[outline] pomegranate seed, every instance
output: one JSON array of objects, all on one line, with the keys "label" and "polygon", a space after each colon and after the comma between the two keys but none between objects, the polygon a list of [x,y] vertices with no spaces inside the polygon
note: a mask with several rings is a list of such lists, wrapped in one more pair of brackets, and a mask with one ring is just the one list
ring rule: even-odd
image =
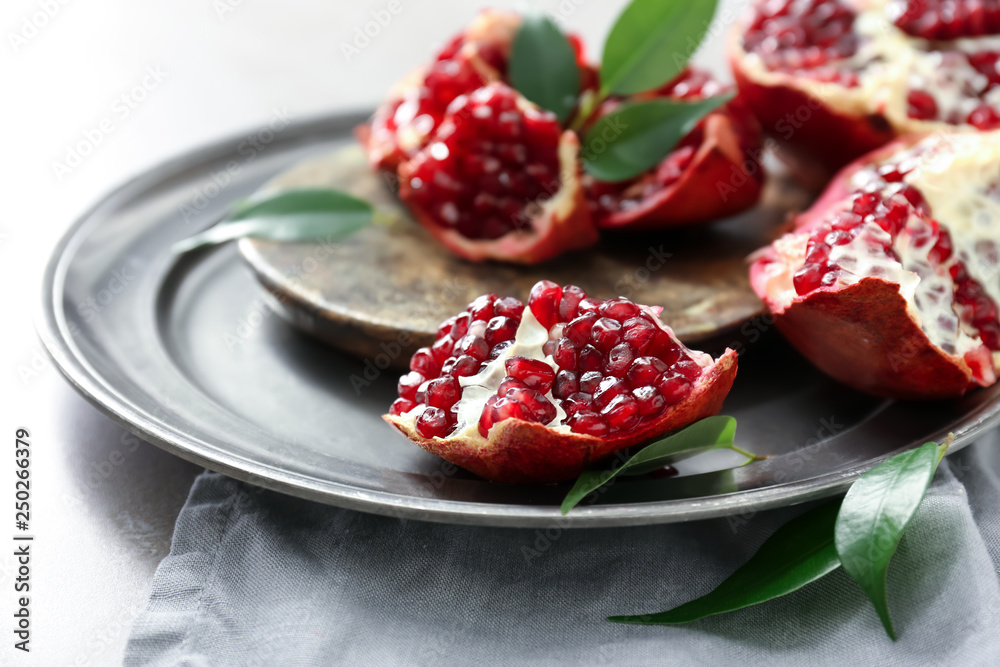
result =
[{"label": "pomegranate seed", "polygon": [[490,347],[484,339],[469,333],[457,340],[453,349],[453,354],[457,356],[465,354],[474,358],[481,362],[487,359],[490,351]]},{"label": "pomegranate seed", "polygon": [[588,371],[580,375],[579,382],[581,392],[589,394],[593,394],[598,388],[603,377],[598,371]]},{"label": "pomegranate seed", "polygon": [[433,357],[438,364],[443,364],[451,355],[454,343],[449,334],[448,334],[434,342],[430,349]]},{"label": "pomegranate seed", "polygon": [[467,334],[470,322],[470,317],[468,313],[463,313],[456,317],[455,322],[449,334],[453,340],[458,340]]},{"label": "pomegranate seed", "polygon": [[988,131],[1000,128],[1000,114],[992,107],[986,104],[982,104],[972,111],[968,117],[967,122],[980,130]]},{"label": "pomegranate seed", "polygon": [[624,333],[623,338],[628,343],[640,354],[644,353],[649,347],[660,329],[655,324],[644,317],[635,317],[625,321],[623,324]]},{"label": "pomegranate seed", "polygon": [[907,100],[908,104],[908,115],[912,118],[923,120],[930,120],[938,117],[938,107],[936,101],[933,96],[923,91],[915,90],[911,90],[908,94]]},{"label": "pomegranate seed", "polygon": [[579,302],[587,296],[581,288],[574,285],[566,285],[563,289],[558,311],[559,320],[567,322],[573,319],[577,316]]},{"label": "pomegranate seed", "polygon": [[518,379],[510,377],[506,377],[500,384],[497,391],[497,396],[505,396],[510,389],[527,389],[526,385]]},{"label": "pomegranate seed", "polygon": [[[859,216],[864,216],[872,214],[881,200],[879,196],[873,193],[865,193],[860,195],[854,200],[852,208],[853,212]],[[834,223],[834,229],[847,229],[852,228],[860,224],[861,220],[859,217],[856,222],[852,220],[848,227],[838,227]]]},{"label": "pomegranate seed", "polygon": [[639,407],[634,397],[630,394],[624,394],[614,397],[600,413],[605,419],[612,431],[628,430],[636,426],[640,420]]},{"label": "pomegranate seed", "polygon": [[586,393],[578,392],[570,395],[564,400],[562,406],[567,415],[571,416],[581,411],[589,411],[592,407],[592,396]]},{"label": "pomegranate seed", "polygon": [[598,311],[601,316],[623,322],[639,315],[640,311],[638,307],[628,299],[622,298],[615,298],[605,302],[600,306]]},{"label": "pomegranate seed", "polygon": [[447,376],[434,379],[426,383],[425,395],[424,402],[432,406],[447,410],[459,400],[461,391],[458,381],[453,377]]},{"label": "pomegranate seed", "polygon": [[491,351],[489,359],[494,360],[498,358],[508,350],[513,344],[513,340],[507,340],[509,341],[504,341],[495,345]]},{"label": "pomegranate seed", "polygon": [[565,369],[577,369],[578,357],[577,347],[569,338],[563,337],[557,341],[552,355],[553,359],[560,368]]},{"label": "pomegranate seed", "polygon": [[479,372],[481,362],[473,357],[465,354],[454,357],[445,362],[441,371],[442,375],[450,375],[456,377],[467,377],[475,375]]},{"label": "pomegranate seed", "polygon": [[649,385],[653,385],[663,374],[669,370],[669,366],[658,358],[652,357],[640,357],[633,362],[627,374],[629,384],[634,388],[638,388]]},{"label": "pomegranate seed", "polygon": [[644,386],[633,389],[632,394],[635,399],[639,409],[639,414],[644,418],[654,417],[662,413],[666,405],[666,401],[658,390],[652,386]]},{"label": "pomegranate seed", "polygon": [[591,313],[596,314],[598,310],[603,302],[603,300],[588,297],[581,301],[578,306],[578,315],[581,316]]},{"label": "pomegranate seed", "polygon": [[506,370],[509,375],[521,381],[528,387],[544,394],[549,392],[555,379],[555,371],[544,361],[518,356],[508,357],[505,363]]},{"label": "pomegranate seed", "polygon": [[667,373],[657,383],[657,388],[665,400],[667,405],[675,405],[681,402],[690,394],[691,388],[691,382],[683,376],[672,373]]},{"label": "pomegranate seed", "polygon": [[591,331],[591,341],[594,346],[603,353],[607,353],[622,340],[621,324],[617,321],[611,318],[601,317],[595,322]]},{"label": "pomegranate seed", "polygon": [[591,345],[585,345],[579,350],[578,357],[578,368],[579,372],[598,371],[603,367],[604,362],[603,355],[596,348]]},{"label": "pomegranate seed", "polygon": [[690,359],[683,359],[672,365],[671,370],[682,375],[690,381],[693,381],[701,375],[703,369],[696,362]]},{"label": "pomegranate seed", "polygon": [[424,376],[417,372],[411,371],[400,378],[397,386],[398,394],[401,398],[408,399],[412,401],[415,397],[418,388],[425,380]]},{"label": "pomegranate seed", "polygon": [[515,337],[519,322],[512,318],[504,316],[496,316],[489,320],[484,333],[484,338],[487,344],[492,348],[502,342],[511,340]]},{"label": "pomegranate seed", "polygon": [[678,360],[681,353],[679,344],[670,334],[663,330],[658,330],[652,342],[646,351],[646,356],[654,356],[662,360],[670,366]]},{"label": "pomegranate seed", "polygon": [[494,302],[494,316],[500,316],[507,317],[519,322],[523,313],[524,305],[521,301],[513,297],[501,297]]},{"label": "pomegranate seed", "polygon": [[429,348],[421,348],[411,357],[410,364],[410,369],[419,373],[426,377],[436,377],[440,371],[440,366],[435,359]]},{"label": "pomegranate seed", "polygon": [[621,378],[625,376],[637,355],[634,349],[626,341],[612,348],[608,355],[604,368],[606,374]]},{"label": "pomegranate seed", "polygon": [[415,424],[415,428],[420,435],[425,438],[442,437],[450,431],[449,426],[447,413],[439,407],[429,406],[422,411]]},{"label": "pomegranate seed", "polygon": [[440,339],[445,336],[450,336],[451,330],[458,318],[458,316],[454,316],[447,319],[439,326],[436,338]]},{"label": "pomegranate seed", "polygon": [[501,400],[510,400],[518,403],[521,407],[525,420],[546,424],[550,423],[557,416],[557,411],[554,405],[540,392],[526,388],[515,388],[507,391],[505,395]]},{"label": "pomegranate seed", "polygon": [[406,413],[415,408],[417,404],[414,401],[403,398],[397,398],[392,404],[390,408],[390,414],[398,416]]},{"label": "pomegranate seed", "polygon": [[544,280],[534,284],[529,297],[529,306],[536,319],[546,329],[551,328],[558,320],[558,314],[559,306],[562,295],[562,288],[551,281]]},{"label": "pomegranate seed", "polygon": [[477,297],[468,307],[468,312],[473,320],[484,321],[489,321],[493,316],[493,302],[497,299],[497,295],[493,294],[488,294]]},{"label": "pomegranate seed", "polygon": [[552,389],[553,396],[558,399],[565,399],[571,395],[579,392],[579,378],[576,372],[568,370],[560,370],[557,374]]},{"label": "pomegranate seed", "polygon": [[593,313],[588,313],[575,318],[566,325],[563,331],[563,335],[576,345],[581,346],[586,344],[590,341],[590,337],[593,326],[597,319],[597,315]]},{"label": "pomegranate seed", "polygon": [[593,412],[587,411],[576,412],[569,420],[568,424],[573,432],[599,437],[605,437],[610,431],[608,425],[601,416]]},{"label": "pomegranate seed", "polygon": [[[629,388],[626,382],[619,378],[615,377],[605,377],[599,383],[597,388],[593,393],[593,402],[596,409],[602,410],[616,397],[628,392]],[[581,380],[581,390],[585,390]]]}]

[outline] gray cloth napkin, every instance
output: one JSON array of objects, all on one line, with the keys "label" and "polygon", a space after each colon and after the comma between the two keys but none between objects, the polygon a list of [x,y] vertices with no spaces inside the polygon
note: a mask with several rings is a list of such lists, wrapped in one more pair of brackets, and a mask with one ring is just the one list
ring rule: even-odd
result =
[{"label": "gray cloth napkin", "polygon": [[710,591],[754,552],[764,539],[803,508],[791,508],[744,517],[651,527],[552,532],[448,526],[380,517],[325,506],[261,490],[206,471],[196,481],[176,525],[171,551],[156,571],[149,604],[133,628],[126,651],[126,665],[468,665],[472,664],[691,665],[1000,665],[1000,438],[994,436],[946,459],[896,555],[889,572],[890,603],[901,639],[895,644],[886,637],[870,604],[842,570],[780,600],[677,627],[622,626],[604,621],[608,614],[656,612]]}]

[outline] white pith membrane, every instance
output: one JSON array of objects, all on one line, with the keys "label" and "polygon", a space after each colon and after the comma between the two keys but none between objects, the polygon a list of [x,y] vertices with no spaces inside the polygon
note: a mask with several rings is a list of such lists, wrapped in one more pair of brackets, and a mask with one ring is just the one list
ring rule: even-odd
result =
[{"label": "white pith membrane", "polygon": [[[783,85],[794,75],[798,86],[830,107],[851,115],[884,114],[896,128],[906,131],[929,131],[940,128],[973,130],[963,122],[977,106],[984,103],[1000,109],[1000,86],[993,88],[979,100],[977,95],[987,88],[988,80],[970,64],[964,55],[985,51],[1000,51],[1000,35],[961,38],[945,42],[928,40],[911,36],[901,30],[887,17],[885,7],[889,0],[870,0],[863,2],[850,3],[858,12],[852,30],[858,37],[858,50],[850,57],[830,61],[829,66],[841,71],[853,71],[859,79],[856,87],[812,80],[787,73],[768,69],[758,54],[745,53],[744,66],[758,81],[772,86]],[[921,120],[909,117],[907,95],[911,89],[925,92],[935,99],[941,120],[954,114],[962,124],[957,125],[938,120]],[[976,92],[976,96],[962,95],[963,91]]]},{"label": "white pith membrane", "polygon": [[[518,356],[543,361],[557,373],[561,370],[551,356],[544,353],[543,347],[547,341],[561,337],[562,323],[556,323],[549,332],[537,321],[530,308],[526,305],[512,344],[496,359],[491,361],[475,375],[458,378],[462,392],[458,403],[457,422],[453,431],[443,438],[434,437],[433,440],[461,439],[471,445],[483,446],[488,442],[479,432],[479,421],[486,403],[490,396],[496,395],[500,385],[507,375],[505,364],[508,358]],[[710,354],[689,349],[678,341],[671,331],[664,326],[656,312],[646,306],[639,306],[643,311],[651,315],[653,320],[660,328],[669,333],[676,344],[703,369],[711,365],[714,361]],[[574,433],[565,421],[567,416],[551,390],[544,395],[556,408],[556,418],[544,425],[557,433],[566,434]],[[425,406],[418,404],[415,408],[396,418],[415,431],[415,424]],[[470,324],[469,333],[482,337],[487,322],[475,321]],[[662,414],[669,412],[669,406]]]},{"label": "white pith membrane", "polygon": [[[931,342],[950,354],[961,356],[984,346],[978,332],[962,322],[955,310],[954,295],[955,285],[949,270],[958,260],[962,261],[969,275],[979,283],[995,303],[1000,303],[1000,259],[997,255],[1000,236],[1000,134],[996,132],[939,134],[931,136],[880,164],[896,164],[911,161],[915,167],[902,179],[921,193],[930,209],[930,216],[949,231],[954,253],[946,262],[935,266],[928,257],[934,242],[915,243],[915,235],[928,224],[913,214],[892,245],[901,261],[885,256],[875,242],[888,239],[890,235],[873,222],[865,223],[862,232],[848,244],[831,247],[829,260],[841,268],[836,285],[819,290],[840,288],[856,283],[866,276],[879,276],[900,285],[900,293],[906,299],[908,313],[921,327]],[[765,267],[768,293],[784,308],[798,297],[791,278],[804,263],[809,232],[789,234],[775,242],[774,247],[780,260]],[[873,186],[877,166],[858,171],[849,182],[852,191],[879,191]],[[850,210],[855,197],[850,197],[840,209],[832,210],[823,218],[828,221],[840,210]],[[993,366],[1000,369],[1000,352],[993,351]]]}]

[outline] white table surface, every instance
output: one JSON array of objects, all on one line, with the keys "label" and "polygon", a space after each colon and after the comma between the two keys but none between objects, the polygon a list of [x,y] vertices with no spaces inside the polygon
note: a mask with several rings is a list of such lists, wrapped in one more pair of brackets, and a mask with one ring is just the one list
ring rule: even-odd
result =
[{"label": "white table surface", "polygon": [[[99,665],[119,663],[130,625],[144,607],[154,569],[168,550],[174,522],[198,468],[130,436],[75,393],[46,359],[32,325],[40,298],[39,276],[51,249],[68,224],[116,184],[164,160],[222,136],[262,126],[278,108],[295,118],[374,105],[392,81],[466,23],[480,6],[515,6],[514,2],[479,3],[456,0],[398,0],[402,11],[349,62],[341,47],[389,0],[146,0],[138,3],[121,0],[5,0],[1,10],[0,80],[3,84],[2,212],[0,216],[0,270],[3,358],[0,376],[0,420],[7,445],[0,459],[4,521],[0,530],[1,665]],[[31,430],[32,468],[31,654],[15,651],[10,627],[15,603],[13,545],[13,435],[20,426]],[[548,0],[537,4],[559,15],[564,27],[584,34],[594,54],[623,0]],[[59,168],[70,148],[88,136],[102,135],[96,148],[69,172]],[[721,38],[712,38],[699,59],[721,67]],[[127,112],[120,98],[145,82],[146,88]]]}]

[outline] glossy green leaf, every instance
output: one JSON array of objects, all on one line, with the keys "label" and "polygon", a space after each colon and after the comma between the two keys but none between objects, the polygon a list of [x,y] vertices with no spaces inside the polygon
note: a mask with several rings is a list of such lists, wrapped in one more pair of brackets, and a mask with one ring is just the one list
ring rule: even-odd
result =
[{"label": "glossy green leaf", "polygon": [[886,580],[889,563],[907,526],[919,507],[933,477],[942,453],[936,443],[927,443],[921,447],[896,455],[863,475],[852,485],[842,504],[835,528],[835,546],[844,568],[860,586],[874,605],[887,633],[894,641],[896,637],[888,606]]},{"label": "glossy green leaf", "polygon": [[694,103],[684,103],[661,99],[625,105],[599,119],[587,133],[583,142],[582,157],[586,171],[598,180],[616,182],[635,177],[660,163],[673,149],[681,138],[688,134],[704,116],[731,99],[730,94],[705,99]]},{"label": "glossy green leaf", "polygon": [[710,593],[665,612],[643,615],[608,617],[612,622],[654,625],[665,625],[685,623],[713,615],[736,610],[783,596],[823,577],[840,566],[833,538],[835,523],[840,503],[833,501],[816,507],[779,528],[760,548],[753,557]]},{"label": "glossy green leaf", "polygon": [[664,438],[645,447],[619,467],[613,470],[597,470],[585,471],[578,479],[561,504],[561,512],[565,514],[582,501],[587,495],[603,486],[618,475],[638,475],[650,472],[666,465],[680,454],[719,448],[733,448],[743,454],[752,456],[733,446],[736,424],[735,418],[724,416],[715,416],[698,421],[678,432]]},{"label": "glossy green leaf", "polygon": [[283,241],[300,241],[316,239],[339,241],[371,223],[375,212],[371,204],[345,193],[330,189],[316,188],[286,189],[262,198],[241,202],[223,221],[203,232],[175,244],[172,249],[177,254],[207,245],[220,243],[247,236]]},{"label": "glossy green leaf", "polygon": [[525,14],[512,44],[509,65],[509,75],[512,85],[529,100],[555,113],[561,123],[565,121],[576,106],[580,87],[580,73],[572,45],[554,22],[540,12]]},{"label": "glossy green leaf", "polygon": [[655,89],[670,81],[685,68],[689,59],[704,38],[716,10],[717,0],[633,0],[620,15],[605,42],[601,68],[602,94],[630,95]]}]

